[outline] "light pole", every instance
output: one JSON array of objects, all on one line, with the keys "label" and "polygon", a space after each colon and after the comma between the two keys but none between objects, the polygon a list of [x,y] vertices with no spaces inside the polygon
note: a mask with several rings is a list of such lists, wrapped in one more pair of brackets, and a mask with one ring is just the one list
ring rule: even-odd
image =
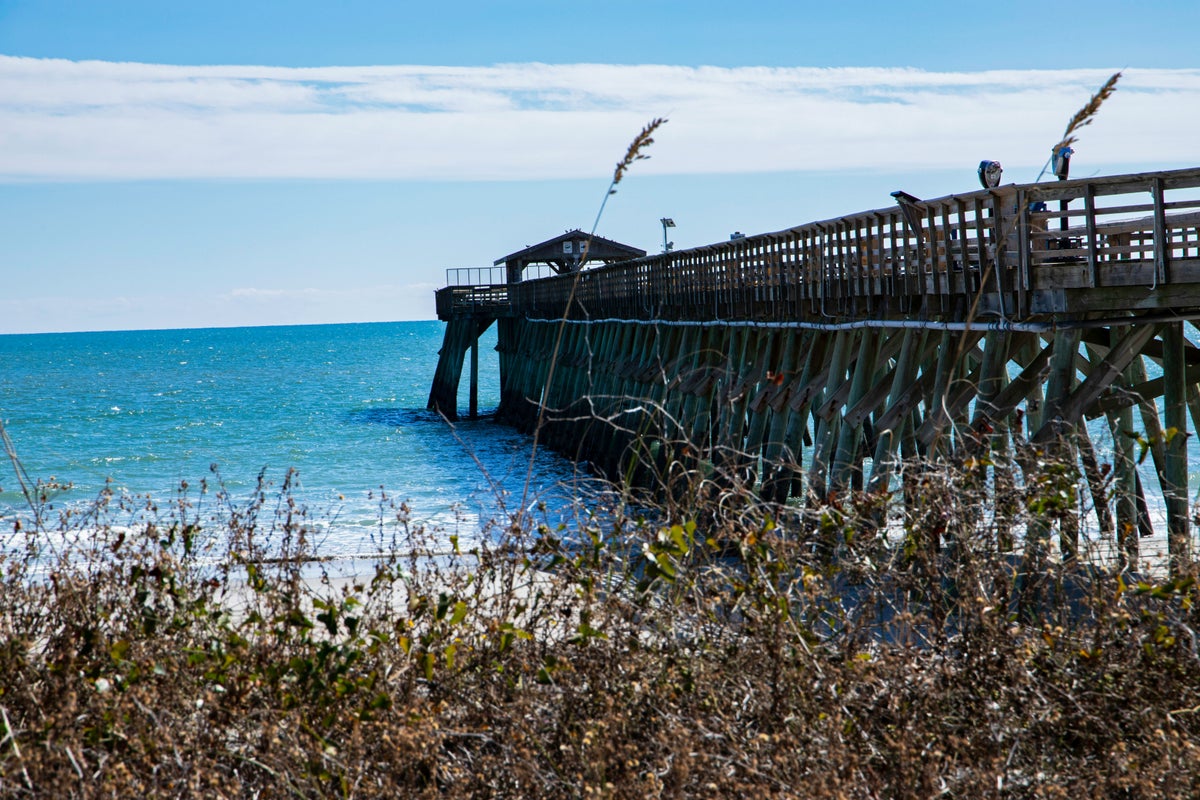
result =
[{"label": "light pole", "polygon": [[[1052,170],[1058,180],[1063,181],[1069,179],[1070,160],[1074,152],[1073,148],[1065,144],[1053,149],[1051,161]],[[1060,230],[1064,231],[1068,230],[1068,219],[1066,213],[1068,206],[1068,200],[1060,200],[1060,210],[1063,214],[1060,219]],[[1059,247],[1067,247],[1066,240],[1059,242]]]},{"label": "light pole", "polygon": [[666,217],[660,219],[663,230],[663,252],[666,253],[671,251],[673,247],[673,242],[668,242],[668,233],[667,229],[676,227],[676,224],[672,218],[664,218]]},{"label": "light pole", "polygon": [[1064,145],[1052,151],[1052,170],[1058,180],[1067,180],[1069,176],[1070,162],[1071,157],[1074,153],[1074,149],[1067,145]]}]

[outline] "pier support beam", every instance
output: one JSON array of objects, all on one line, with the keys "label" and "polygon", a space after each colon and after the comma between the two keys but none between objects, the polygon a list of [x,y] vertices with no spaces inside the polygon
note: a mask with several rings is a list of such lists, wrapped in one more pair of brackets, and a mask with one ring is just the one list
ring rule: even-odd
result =
[{"label": "pier support beam", "polygon": [[[900,441],[908,415],[898,415],[895,424],[886,427],[882,425],[883,414],[879,416],[876,427],[876,445],[873,456],[872,472],[866,488],[868,492],[887,492],[895,456],[899,449]],[[906,330],[894,370],[888,400],[889,408],[899,400],[915,376],[917,368],[917,352],[924,345],[924,335],[911,330]]]},{"label": "pier support beam", "polygon": [[478,390],[479,348],[478,335],[472,341],[470,350],[471,354],[470,371],[469,402],[469,410],[468,415],[470,419],[477,419],[478,415]]},{"label": "pier support beam", "polygon": [[1183,323],[1175,322],[1164,326],[1162,336],[1163,347],[1165,467],[1162,482],[1167,510],[1169,563],[1172,576],[1178,575],[1190,562],[1190,532],[1188,515],[1187,458],[1187,397],[1185,347]]},{"label": "pier support beam", "polygon": [[[1108,413],[1107,418],[1113,441],[1114,451],[1113,455],[1115,476],[1114,486],[1118,557],[1118,567],[1123,570],[1136,569],[1139,552],[1139,484],[1137,472],[1137,461],[1133,436],[1134,426],[1133,406],[1124,406],[1120,409]],[[1132,370],[1127,366],[1123,374],[1120,388],[1125,391],[1132,382]],[[1119,334],[1114,328],[1110,334],[1113,345],[1117,342]]]},{"label": "pier support beam", "polygon": [[457,419],[457,399],[464,359],[468,349],[472,349],[470,414],[474,418],[477,414],[478,337],[494,322],[494,317],[470,317],[450,320],[447,324],[427,408],[441,413],[451,420]]},{"label": "pier support beam", "polygon": [[[1182,324],[1133,316],[1126,320],[1040,331],[927,328],[799,328],[703,322],[569,321],[560,342],[557,321],[512,318],[501,321],[502,417],[527,432],[542,423],[545,444],[593,465],[611,478],[693,505],[704,493],[743,488],[781,506],[791,497],[816,505],[859,489],[889,493],[898,457],[966,466],[978,491],[990,492],[996,504],[996,548],[1011,553],[1020,498],[1045,501],[1044,513],[1027,518],[1026,559],[1035,568],[1046,563],[1056,531],[1059,552],[1067,563],[1085,553],[1079,514],[1094,514],[1102,537],[1117,535],[1121,566],[1135,565],[1138,536],[1152,533],[1146,497],[1166,498],[1171,568],[1178,572],[1192,560],[1185,441],[1189,413],[1200,415],[1200,349],[1185,341]],[[477,327],[460,325],[447,332],[435,398],[454,399],[451,385],[469,348],[472,352],[472,383],[477,383]],[[1106,415],[1115,431],[1114,482],[1104,482],[1106,453],[1088,437],[1085,420]],[[1133,433],[1143,432],[1159,485],[1136,473]],[[923,513],[922,499],[906,481],[904,497],[914,513]],[[1163,377],[1147,381],[1145,359],[1163,363]],[[874,454],[868,481],[860,470]],[[809,459],[801,460],[801,443],[811,446]],[[1077,500],[1090,488],[1092,505]]]}]

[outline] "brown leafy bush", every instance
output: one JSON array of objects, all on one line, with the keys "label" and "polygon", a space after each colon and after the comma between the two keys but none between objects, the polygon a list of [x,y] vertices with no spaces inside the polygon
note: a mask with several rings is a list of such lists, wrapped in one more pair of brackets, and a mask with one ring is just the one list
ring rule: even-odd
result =
[{"label": "brown leafy bush", "polygon": [[291,502],[286,484],[277,497],[262,490],[250,504],[234,505],[220,492],[206,510],[184,490],[166,510],[102,499],[93,515],[6,534],[0,616],[0,795],[86,797],[564,796],[639,797],[1192,797],[1200,790],[1200,676],[1195,575],[1155,579],[1052,565],[1028,575],[1011,555],[997,552],[985,522],[967,515],[955,522],[953,547],[915,547],[924,526],[948,524],[923,515],[901,538],[868,535],[879,515],[879,499],[780,515],[748,496],[719,510],[691,507],[680,521],[635,519],[616,513],[582,519],[576,530],[549,530],[532,522],[466,552],[410,525],[404,506],[382,505],[390,552],[348,580],[329,573],[311,550],[309,519]]}]

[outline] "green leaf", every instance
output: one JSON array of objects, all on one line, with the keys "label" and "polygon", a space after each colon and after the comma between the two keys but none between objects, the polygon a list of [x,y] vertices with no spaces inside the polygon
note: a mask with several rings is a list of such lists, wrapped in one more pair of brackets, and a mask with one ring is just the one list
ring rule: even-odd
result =
[{"label": "green leaf", "polygon": [[654,557],[658,570],[662,577],[673,583],[676,576],[677,570],[670,555],[666,553],[656,553]]},{"label": "green leaf", "polygon": [[586,622],[581,622],[577,629],[577,633],[570,641],[575,644],[580,644],[594,638],[596,639],[607,640],[608,636],[600,630],[591,626]]},{"label": "green leaf", "polygon": [[671,541],[675,546],[677,553],[682,553],[686,551],[686,533],[681,525],[676,524],[671,527],[668,532]]},{"label": "green leaf", "polygon": [[539,684],[546,685],[554,683],[554,674],[560,670],[561,666],[555,656],[551,655],[547,655],[537,673],[536,679]]},{"label": "green leaf", "polygon": [[283,616],[282,621],[291,626],[298,627],[307,630],[314,627],[313,622],[307,618],[299,608],[293,607]]}]

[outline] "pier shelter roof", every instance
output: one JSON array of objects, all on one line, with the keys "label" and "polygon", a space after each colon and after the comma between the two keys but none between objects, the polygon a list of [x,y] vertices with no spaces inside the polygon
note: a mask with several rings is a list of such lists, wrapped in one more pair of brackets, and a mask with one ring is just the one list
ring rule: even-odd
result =
[{"label": "pier shelter roof", "polygon": [[494,264],[507,266],[508,283],[521,281],[523,270],[531,264],[548,264],[559,274],[577,271],[588,262],[601,262],[608,264],[646,256],[647,251],[575,229],[553,238],[497,259]]}]

